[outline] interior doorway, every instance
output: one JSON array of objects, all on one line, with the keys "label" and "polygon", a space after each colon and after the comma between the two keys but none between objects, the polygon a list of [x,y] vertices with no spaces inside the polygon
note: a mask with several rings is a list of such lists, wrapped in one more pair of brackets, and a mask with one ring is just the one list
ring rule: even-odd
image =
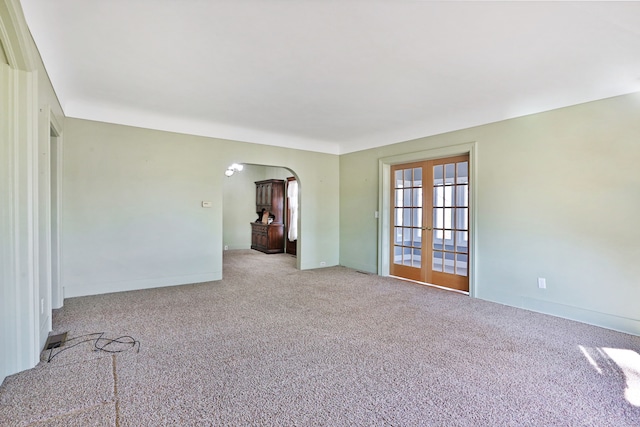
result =
[{"label": "interior doorway", "polygon": [[[223,201],[222,205],[223,213],[223,251],[250,249],[252,244],[252,228],[251,223],[257,222],[258,216],[256,209],[256,182],[271,179],[287,181],[290,177],[294,178],[300,190],[302,184],[294,170],[281,166],[275,166],[247,163],[242,163],[244,167],[242,171],[226,177],[223,181]],[[295,252],[296,256],[291,258],[295,261],[296,268],[300,269],[302,252],[298,246],[302,239],[300,214],[298,218],[295,222],[298,230],[295,242]],[[297,202],[298,206],[298,212],[301,212],[300,192],[298,192]],[[286,231],[284,232],[282,243],[283,247],[288,240]],[[286,209],[282,215],[286,222]],[[283,200],[283,210],[286,207]],[[286,190],[284,194],[286,200]]]},{"label": "interior doorway", "polygon": [[392,233],[393,225],[391,220],[392,198],[392,183],[391,168],[395,165],[441,159],[463,155],[467,155],[469,160],[469,200],[468,217],[469,225],[467,275],[468,273],[468,296],[477,297],[477,270],[475,260],[479,243],[477,222],[478,218],[476,204],[478,183],[477,150],[477,142],[472,141],[463,143],[438,145],[434,142],[431,147],[420,151],[399,154],[378,159],[379,170],[378,205],[379,218],[378,223],[378,266],[377,273],[382,276],[390,276],[391,256],[393,247],[392,242]]},{"label": "interior doorway", "polygon": [[390,235],[390,271],[391,275],[436,285],[465,292],[469,292],[469,185],[469,154],[459,156],[394,165],[391,168],[391,205],[390,214],[391,220]]}]

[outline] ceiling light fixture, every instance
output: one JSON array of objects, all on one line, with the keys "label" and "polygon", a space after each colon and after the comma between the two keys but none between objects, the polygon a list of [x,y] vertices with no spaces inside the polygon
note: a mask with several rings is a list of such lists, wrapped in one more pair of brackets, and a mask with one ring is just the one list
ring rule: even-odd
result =
[{"label": "ceiling light fixture", "polygon": [[242,164],[234,163],[230,166],[229,166],[225,172],[225,175],[228,177],[232,176],[236,171],[242,171],[244,167]]}]

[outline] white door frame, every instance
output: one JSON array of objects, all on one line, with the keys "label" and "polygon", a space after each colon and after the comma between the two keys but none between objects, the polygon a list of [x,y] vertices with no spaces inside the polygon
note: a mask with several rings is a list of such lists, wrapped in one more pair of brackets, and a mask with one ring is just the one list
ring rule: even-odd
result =
[{"label": "white door frame", "polygon": [[0,39],[9,65],[0,64],[0,87],[3,93],[0,103],[0,147],[4,154],[1,159],[0,189],[5,197],[0,225],[4,240],[0,247],[0,307],[3,315],[0,327],[0,338],[4,346],[0,351],[0,382],[8,375],[34,367],[39,360],[41,346],[39,330],[40,310],[39,285],[40,261],[39,256],[38,189],[39,175],[38,162],[39,144],[38,135],[39,127],[38,102],[39,98],[37,53],[34,49],[19,0],[0,0]]},{"label": "white door frame", "polygon": [[0,120],[0,141],[4,154],[0,162],[3,170],[0,186],[3,193],[2,221],[3,243],[0,249],[2,256],[0,260],[0,292],[2,296],[0,304],[3,314],[0,330],[3,347],[1,351],[0,380],[7,375],[33,367],[38,362],[40,352],[39,329],[40,307],[38,295],[39,274],[38,245],[38,201],[37,184],[38,180],[37,119],[37,74],[0,64],[0,86],[8,95],[1,108],[2,116]]},{"label": "white door frame", "polygon": [[[51,308],[54,309],[62,308],[64,301],[64,296],[62,288],[61,266],[62,250],[61,240],[62,210],[62,182],[63,152],[62,127],[50,108],[49,110],[49,121],[50,125],[49,144],[49,151],[52,158],[55,154],[55,169],[50,171],[50,179],[55,175],[55,195],[56,199],[54,204],[53,196],[50,199],[50,207],[49,218],[51,219],[50,232],[50,243],[51,299]],[[49,191],[51,191],[53,182],[49,182]]]},{"label": "white door frame", "polygon": [[471,244],[469,248],[469,295],[474,297],[476,293],[477,245],[477,171],[477,145],[475,141],[462,144],[451,145],[415,152],[386,157],[379,159],[379,205],[380,219],[378,225],[378,274],[382,276],[389,276],[390,266],[390,226],[391,192],[390,188],[391,182],[390,170],[392,165],[450,157],[469,153],[469,169],[470,187],[469,191],[470,205],[469,219]]}]

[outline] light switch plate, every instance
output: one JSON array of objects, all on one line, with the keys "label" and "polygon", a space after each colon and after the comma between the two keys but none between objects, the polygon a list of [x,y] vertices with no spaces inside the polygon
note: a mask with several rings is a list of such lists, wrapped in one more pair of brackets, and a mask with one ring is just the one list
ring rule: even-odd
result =
[{"label": "light switch plate", "polygon": [[202,201],[202,207],[205,208],[211,208],[212,206],[212,202],[208,201]]}]

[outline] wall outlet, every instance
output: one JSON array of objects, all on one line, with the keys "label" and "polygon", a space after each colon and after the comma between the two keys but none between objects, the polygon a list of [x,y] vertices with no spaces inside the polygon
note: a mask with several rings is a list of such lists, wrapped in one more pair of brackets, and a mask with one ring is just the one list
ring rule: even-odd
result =
[{"label": "wall outlet", "polygon": [[538,278],[538,287],[541,289],[546,289],[546,279],[544,278]]},{"label": "wall outlet", "polygon": [[229,248],[229,246],[227,245],[226,246],[225,244],[224,249],[226,252]]},{"label": "wall outlet", "polygon": [[326,262],[322,261],[320,263],[321,268],[322,267],[326,266]]}]

